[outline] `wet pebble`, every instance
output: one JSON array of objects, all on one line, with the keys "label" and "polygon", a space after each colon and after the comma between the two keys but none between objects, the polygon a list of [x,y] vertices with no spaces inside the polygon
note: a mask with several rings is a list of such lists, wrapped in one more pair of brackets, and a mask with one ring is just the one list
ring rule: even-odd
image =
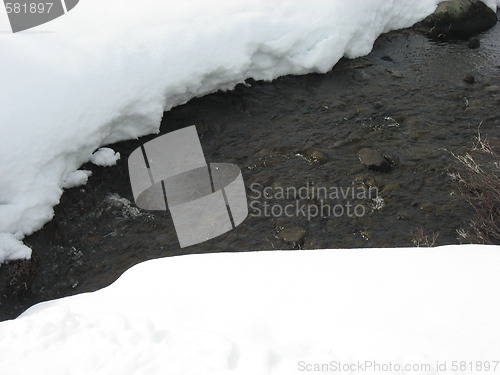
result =
[{"label": "wet pebble", "polygon": [[294,246],[301,246],[304,242],[305,237],[307,233],[307,232],[304,228],[300,227],[288,227],[290,228],[285,228],[278,233],[278,237],[282,240]]},{"label": "wet pebble", "polygon": [[304,242],[303,248],[306,249],[317,249],[321,248],[321,246],[317,241],[317,240],[311,237],[308,237]]},{"label": "wet pebble", "polygon": [[360,234],[363,239],[367,241],[370,240],[373,235],[373,233],[372,232],[367,230],[362,230],[364,231],[360,231]]},{"label": "wet pebble", "polygon": [[388,160],[377,150],[373,148],[362,148],[358,153],[359,160],[368,168],[380,171],[388,171],[390,168],[390,164]]},{"label": "wet pebble", "polygon": [[466,74],[463,78],[464,81],[471,84],[475,82],[475,77],[471,74]]},{"label": "wet pebble", "polygon": [[431,212],[434,211],[434,210],[436,206],[434,203],[430,202],[424,202],[420,204],[420,210]]},{"label": "wet pebble", "polygon": [[414,118],[408,118],[404,120],[403,125],[407,127],[414,128],[421,127],[422,123],[422,121],[418,119]]},{"label": "wet pebble", "polygon": [[468,48],[472,49],[476,49],[480,47],[480,39],[476,37],[472,37],[474,38],[470,38],[468,42]]},{"label": "wet pebble", "polygon": [[388,71],[389,75],[394,78],[401,79],[405,77],[405,74],[403,72],[399,71]]},{"label": "wet pebble", "polygon": [[368,112],[368,108],[366,106],[362,106],[362,105],[360,106],[356,106],[356,112],[359,114],[367,113]]},{"label": "wet pebble", "polygon": [[313,162],[320,164],[324,164],[325,163],[329,160],[329,156],[325,153],[317,149],[313,148],[309,148],[305,150],[298,153],[310,161]]},{"label": "wet pebble", "polygon": [[389,183],[383,187],[382,193],[386,194],[394,192],[400,190],[401,188],[400,184],[396,183]]},{"label": "wet pebble", "polygon": [[483,109],[484,107],[484,102],[480,100],[471,100],[465,110],[469,112],[477,112]]},{"label": "wet pebble", "polygon": [[396,214],[396,218],[399,220],[407,220],[411,218],[412,216],[408,211],[402,210],[403,211],[398,211]]},{"label": "wet pebble", "polygon": [[485,86],[485,91],[488,92],[500,92],[500,86],[496,85],[490,85],[486,87]]}]

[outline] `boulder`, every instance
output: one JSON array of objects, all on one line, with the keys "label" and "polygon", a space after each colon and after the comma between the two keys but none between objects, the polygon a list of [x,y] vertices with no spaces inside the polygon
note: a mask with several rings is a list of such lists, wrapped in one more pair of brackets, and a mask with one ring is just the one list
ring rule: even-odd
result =
[{"label": "boulder", "polygon": [[440,3],[434,13],[415,25],[416,29],[424,32],[429,35],[439,38],[458,37],[467,37],[493,27],[498,21],[496,13],[480,0],[451,0]]}]

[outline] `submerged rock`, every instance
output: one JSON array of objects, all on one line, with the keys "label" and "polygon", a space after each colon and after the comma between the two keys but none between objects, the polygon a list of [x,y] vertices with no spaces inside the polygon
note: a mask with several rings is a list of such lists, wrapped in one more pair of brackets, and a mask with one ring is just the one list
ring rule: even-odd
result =
[{"label": "submerged rock", "polygon": [[480,47],[480,39],[476,37],[472,37],[474,38],[470,38],[468,42],[468,47],[471,49],[476,49]]},{"label": "submerged rock", "polygon": [[466,74],[463,78],[464,81],[471,84],[475,82],[475,77],[471,74]]},{"label": "submerged rock", "polygon": [[487,92],[491,92],[496,93],[500,92],[500,86],[496,85],[488,85],[483,89]]},{"label": "submerged rock", "polygon": [[307,232],[304,228],[298,227],[289,227],[291,228],[286,228],[281,231],[278,233],[278,237],[282,240],[294,246],[301,246],[304,242],[305,237],[307,233]]},{"label": "submerged rock", "polygon": [[322,164],[328,161],[329,157],[327,154],[317,149],[313,148],[309,148],[298,153],[310,161],[315,163]]},{"label": "submerged rock", "polygon": [[362,148],[358,153],[359,160],[368,168],[380,171],[386,171],[390,170],[391,166],[389,161],[377,150],[373,148]]},{"label": "submerged rock", "polygon": [[416,29],[424,32],[434,37],[442,38],[453,37],[467,37],[493,27],[498,22],[496,13],[480,0],[450,0],[441,2],[434,13],[415,25]]}]

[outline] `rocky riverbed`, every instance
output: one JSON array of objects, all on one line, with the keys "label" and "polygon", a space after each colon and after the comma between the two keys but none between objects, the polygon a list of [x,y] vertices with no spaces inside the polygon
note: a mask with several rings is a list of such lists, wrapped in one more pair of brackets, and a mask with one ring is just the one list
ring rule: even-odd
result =
[{"label": "rocky riverbed", "polygon": [[[480,46],[471,49],[467,40],[435,41],[411,30],[392,32],[378,38],[371,55],[353,60],[341,60],[330,73],[283,77],[272,82],[257,82],[250,79],[230,92],[220,92],[195,99],[164,114],[161,133],[196,124],[207,162],[233,162],[241,168],[249,196],[250,216],[234,230],[207,242],[183,249],[179,247],[169,212],[139,210],[134,204],[127,169],[127,158],[134,149],[157,135],[110,146],[123,155],[116,166],[107,168],[85,165],[94,173],[86,186],[67,190],[55,210],[55,218],[25,241],[33,250],[33,259],[0,266],[0,320],[15,317],[32,304],[45,300],[94,290],[107,286],[134,264],[153,258],[208,252],[295,249],[414,246],[416,236],[427,235],[438,245],[468,242],[456,232],[467,226],[475,211],[461,195],[458,184],[449,176],[461,168],[451,153],[462,154],[468,152],[479,129],[483,137],[488,137],[494,146],[500,144],[500,29],[498,25],[479,36]],[[314,215],[315,209],[327,206],[329,210]]]}]

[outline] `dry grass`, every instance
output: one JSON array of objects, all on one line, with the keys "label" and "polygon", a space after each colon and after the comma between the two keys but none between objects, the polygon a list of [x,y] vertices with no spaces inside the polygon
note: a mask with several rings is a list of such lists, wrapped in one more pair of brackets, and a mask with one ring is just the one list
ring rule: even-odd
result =
[{"label": "dry grass", "polygon": [[417,247],[434,247],[439,236],[439,232],[434,232],[430,235],[426,234],[423,227],[419,227],[415,232],[412,232],[413,236],[412,243]]},{"label": "dry grass", "polygon": [[36,274],[37,264],[37,260],[34,254],[31,259],[26,259],[14,261],[8,263],[7,287],[12,295],[16,296],[20,296],[26,293],[30,290],[31,286]]},{"label": "dry grass", "polygon": [[458,233],[460,237],[472,243],[493,244],[500,244],[500,155],[494,151],[487,139],[482,138],[480,131],[476,136],[471,150],[463,155],[452,154],[459,163],[462,171],[449,174],[454,180],[460,184],[460,190],[462,194],[472,206],[476,213],[475,217],[470,221],[468,229],[460,229]]}]

